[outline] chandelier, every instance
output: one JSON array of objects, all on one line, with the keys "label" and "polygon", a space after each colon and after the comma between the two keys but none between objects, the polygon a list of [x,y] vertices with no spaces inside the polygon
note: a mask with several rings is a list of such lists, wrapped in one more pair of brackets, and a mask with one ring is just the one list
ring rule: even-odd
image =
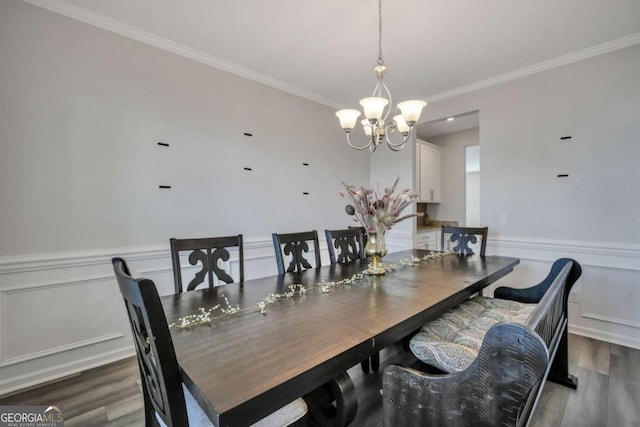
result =
[{"label": "chandelier", "polygon": [[[365,118],[360,121],[368,141],[366,145],[360,146],[353,145],[350,138],[350,133],[355,127],[361,112],[354,109],[346,109],[340,110],[335,113],[339,120],[341,126],[346,134],[348,144],[353,148],[359,150],[369,149],[372,153],[385,140],[391,150],[400,151],[408,141],[415,124],[419,120],[422,110],[428,104],[420,100],[415,100],[400,102],[397,106],[400,110],[401,114],[393,116],[392,120],[388,120],[391,109],[392,101],[390,92],[383,80],[387,68],[384,64],[382,53],[382,13],[381,0],[379,0],[379,53],[377,61],[378,65],[374,68],[377,78],[377,83],[371,97],[363,98],[359,102],[363,109]],[[397,131],[403,137],[401,142],[392,142],[389,135]]]}]

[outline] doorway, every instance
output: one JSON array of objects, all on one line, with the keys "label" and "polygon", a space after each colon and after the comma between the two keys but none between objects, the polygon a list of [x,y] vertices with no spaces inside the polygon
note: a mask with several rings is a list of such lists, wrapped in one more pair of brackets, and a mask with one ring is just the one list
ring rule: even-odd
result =
[{"label": "doorway", "polygon": [[466,207],[466,226],[471,227],[477,227],[481,226],[480,221],[480,149],[479,145],[475,145],[465,147],[465,185]]},{"label": "doorway", "polygon": [[480,226],[480,185],[479,178],[480,174],[479,151],[479,111],[473,111],[419,124],[416,129],[417,138],[437,146],[441,149],[440,179],[441,185],[441,197],[438,204],[428,204],[428,214],[432,220],[439,221],[454,222],[462,226]]}]

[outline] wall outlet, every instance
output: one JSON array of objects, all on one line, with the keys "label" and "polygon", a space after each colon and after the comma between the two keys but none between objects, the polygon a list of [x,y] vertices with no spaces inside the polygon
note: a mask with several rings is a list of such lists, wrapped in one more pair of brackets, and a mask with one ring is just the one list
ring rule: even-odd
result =
[{"label": "wall outlet", "polygon": [[507,224],[508,222],[508,214],[507,212],[503,212],[499,214],[499,223],[502,224]]},{"label": "wall outlet", "polygon": [[571,304],[572,303],[580,304],[580,293],[578,292],[570,292],[569,295],[568,300]]}]

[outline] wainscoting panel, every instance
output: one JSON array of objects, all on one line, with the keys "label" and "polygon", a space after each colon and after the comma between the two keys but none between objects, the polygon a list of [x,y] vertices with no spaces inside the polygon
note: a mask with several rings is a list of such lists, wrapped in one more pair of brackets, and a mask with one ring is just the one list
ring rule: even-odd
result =
[{"label": "wainscoting panel", "polygon": [[385,235],[385,240],[387,248],[389,253],[394,252],[410,249],[413,247],[413,233],[404,230],[400,230],[390,229]]},{"label": "wainscoting panel", "polygon": [[547,275],[554,260],[563,257],[576,259],[583,267],[583,275],[573,288],[569,298],[569,329],[573,333],[630,347],[640,349],[640,245],[598,244],[591,242],[579,242],[549,241],[488,237],[487,254],[520,257],[521,263],[513,272],[491,286],[491,291],[500,286],[527,287],[537,284]]},{"label": "wainscoting panel", "polygon": [[[111,258],[118,255],[126,260],[134,276],[148,278],[154,281],[161,295],[173,294],[174,290],[171,257],[167,241],[166,246],[96,250],[66,254],[50,254],[0,258],[0,395],[77,373],[90,368],[135,355],[127,318],[111,265]],[[271,236],[244,239],[245,279],[258,278],[277,274],[274,252]],[[184,286],[201,267],[189,265],[186,254],[183,263]],[[231,250],[231,259],[223,265],[230,268],[232,277],[238,278],[238,252]],[[329,265],[328,252],[324,236],[320,232],[321,264]]]},{"label": "wainscoting panel", "polygon": [[121,330],[122,322],[113,322],[113,306],[104,302],[117,300],[119,293],[113,284],[113,277],[97,277],[84,280],[46,284],[4,292],[2,312],[5,318],[2,324],[3,352],[0,367],[86,346],[123,337]]},{"label": "wainscoting panel", "polygon": [[[111,257],[120,255],[127,260],[134,275],[153,279],[162,295],[174,293],[171,259],[168,242],[166,246],[96,250],[70,254],[50,254],[0,259],[0,395],[73,374],[97,366],[134,355],[130,332],[123,305],[112,270]],[[488,244],[489,254],[521,257],[521,265],[497,284],[524,287],[538,282],[546,275],[553,260],[562,256],[576,258],[585,267],[585,273],[572,292],[570,308],[570,328],[572,332],[640,349],[640,331],[638,313],[640,289],[640,248],[590,245],[562,242],[535,242],[511,239],[498,239],[489,237]],[[245,239],[245,275],[248,279],[276,274],[275,258],[270,236]],[[412,234],[403,230],[391,230],[387,236],[387,245],[390,252],[412,247]],[[326,242],[322,237],[320,244],[323,266],[329,263]],[[230,262],[233,275],[237,274],[237,255],[233,253]],[[188,266],[191,271],[200,268]]]},{"label": "wainscoting panel", "polygon": [[633,327],[640,328],[640,272],[632,270],[597,267],[587,267],[584,272],[582,307],[582,317]]}]

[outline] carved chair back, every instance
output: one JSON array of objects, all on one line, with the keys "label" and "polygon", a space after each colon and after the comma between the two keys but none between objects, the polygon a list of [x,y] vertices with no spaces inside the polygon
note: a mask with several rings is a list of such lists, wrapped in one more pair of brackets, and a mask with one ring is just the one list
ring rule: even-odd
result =
[{"label": "carved chair back", "polygon": [[367,242],[367,238],[368,238],[365,227],[359,226],[350,226],[347,228],[352,229],[354,229],[359,230],[362,236],[363,245],[362,247],[366,246]]},{"label": "carved chair back", "polygon": [[191,291],[204,282],[206,277],[209,287],[214,287],[214,274],[217,279],[226,283],[231,283],[234,281],[230,274],[218,265],[219,261],[229,261],[230,254],[227,248],[238,247],[239,269],[239,281],[242,286],[244,278],[243,236],[241,234],[236,236],[188,239],[179,239],[171,238],[170,241],[174,278],[175,288],[176,293],[183,292],[181,264],[180,261],[180,252],[187,251],[191,251],[188,258],[189,263],[194,266],[200,263],[202,268],[196,273],[194,277],[187,286],[186,290]]},{"label": "carved chair back", "polygon": [[[350,228],[339,230],[325,230],[326,239],[329,253],[330,262],[332,265],[338,263],[347,263],[357,259],[365,259],[363,236],[359,228]],[[338,249],[339,253],[337,255],[335,250]]]},{"label": "carved chair back", "polygon": [[168,427],[188,427],[187,412],[181,377],[169,329],[155,285],[150,279],[133,279],[125,261],[120,258],[113,258],[112,262],[117,281],[124,300],[131,327],[142,380],[146,426],[157,425],[156,414]]},{"label": "carved chair back", "polygon": [[[317,231],[304,232],[283,234],[273,233],[272,235],[278,270],[279,275],[287,272],[299,272],[311,268],[321,266],[319,243]],[[312,266],[303,254],[309,252],[309,246],[308,242],[312,242],[315,258],[315,266]],[[285,260],[286,256],[290,256],[290,262],[285,269]]]},{"label": "carved chair back", "polygon": [[466,255],[472,255],[476,254],[475,250],[479,247],[479,255],[485,256],[488,227],[464,227],[442,226],[441,233],[441,242],[440,249],[443,251],[447,249],[459,254]]}]

